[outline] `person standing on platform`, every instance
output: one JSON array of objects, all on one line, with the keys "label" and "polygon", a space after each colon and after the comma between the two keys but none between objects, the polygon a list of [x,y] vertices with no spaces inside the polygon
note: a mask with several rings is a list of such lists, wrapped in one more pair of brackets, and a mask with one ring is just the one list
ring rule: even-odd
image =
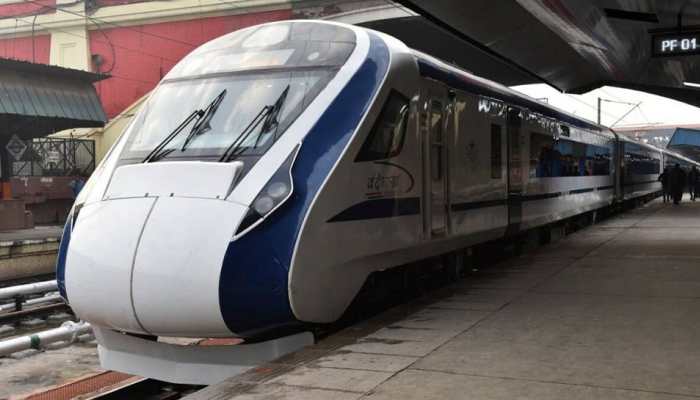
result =
[{"label": "person standing on platform", "polygon": [[670,176],[670,169],[667,165],[659,176],[658,180],[662,183],[663,201],[664,203],[669,202],[671,197],[670,192],[669,184]]},{"label": "person standing on platform", "polygon": [[74,179],[70,181],[68,185],[72,192],[74,201],[76,199],[83,188],[85,184],[85,179],[81,176],[77,175]]},{"label": "person standing on platform", "polygon": [[678,205],[682,199],[683,194],[685,186],[687,182],[687,177],[685,172],[681,169],[679,164],[677,163],[672,170],[670,174],[670,179],[669,181],[671,194],[673,198],[674,205]]},{"label": "person standing on platform", "polygon": [[691,170],[688,174],[688,192],[689,190],[691,201],[695,201],[697,197],[700,184],[700,172],[694,165]]}]

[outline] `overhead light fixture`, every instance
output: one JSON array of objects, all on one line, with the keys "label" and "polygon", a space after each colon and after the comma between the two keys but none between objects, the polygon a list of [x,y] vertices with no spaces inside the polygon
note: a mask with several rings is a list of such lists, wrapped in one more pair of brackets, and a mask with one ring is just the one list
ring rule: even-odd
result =
[{"label": "overhead light fixture", "polygon": [[686,86],[696,88],[700,88],[700,83],[688,82],[683,82],[683,85]]}]

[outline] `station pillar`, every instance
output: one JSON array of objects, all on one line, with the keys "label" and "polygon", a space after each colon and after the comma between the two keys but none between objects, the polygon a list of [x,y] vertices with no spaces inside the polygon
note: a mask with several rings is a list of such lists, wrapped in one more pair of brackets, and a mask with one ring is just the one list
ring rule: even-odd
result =
[{"label": "station pillar", "polygon": [[1,193],[0,200],[11,200],[12,198],[10,179],[12,172],[12,164],[10,159],[11,157],[6,148],[7,145],[10,139],[9,136],[0,136],[0,189]]}]

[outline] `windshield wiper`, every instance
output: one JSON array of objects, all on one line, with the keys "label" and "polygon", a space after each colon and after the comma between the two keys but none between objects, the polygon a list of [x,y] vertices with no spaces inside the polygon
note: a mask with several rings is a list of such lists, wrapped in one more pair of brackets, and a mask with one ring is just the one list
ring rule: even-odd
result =
[{"label": "windshield wiper", "polygon": [[146,163],[158,161],[174,151],[176,150],[174,149],[163,150],[191,121],[197,118],[201,118],[203,114],[203,110],[195,110],[174,130],[167,136],[146,156],[142,162]]},{"label": "windshield wiper", "polygon": [[203,110],[203,114],[192,128],[184,142],[181,148],[181,151],[185,151],[189,144],[198,136],[205,133],[211,129],[210,122],[213,117],[218,110],[219,107],[227,93],[226,88]]},{"label": "windshield wiper", "polygon": [[288,84],[275,102],[271,105],[265,105],[251,121],[236,139],[232,142],[219,159],[220,162],[228,162],[238,155],[243,145],[249,137],[262,122],[263,124],[258,137],[255,142],[255,147],[257,147],[263,134],[279,127],[279,122],[277,118],[281,109],[285,102],[291,86]]},{"label": "windshield wiper", "polygon": [[194,111],[179,125],[169,134],[144,158],[143,163],[155,162],[162,159],[176,150],[175,148],[164,150],[164,148],[182,132],[195,118],[197,121],[191,130],[181,150],[184,151],[189,143],[195,136],[203,133],[210,129],[209,122],[216,111],[226,93],[226,88],[203,110],[199,109]]}]

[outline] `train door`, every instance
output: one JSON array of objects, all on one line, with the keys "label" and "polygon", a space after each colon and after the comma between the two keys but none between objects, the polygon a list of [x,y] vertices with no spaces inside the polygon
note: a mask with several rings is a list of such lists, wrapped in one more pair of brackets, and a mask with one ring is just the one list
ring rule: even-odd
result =
[{"label": "train door", "polygon": [[522,219],[523,184],[524,176],[522,157],[522,149],[523,143],[521,129],[521,125],[520,110],[516,108],[509,108],[507,115],[507,164],[508,178],[507,182],[508,186],[508,234],[515,233],[519,230]]},{"label": "train door", "polygon": [[448,140],[446,132],[447,124],[447,90],[443,87],[436,85],[427,91],[425,106],[421,114],[423,121],[422,125],[424,170],[423,178],[424,184],[424,230],[427,238],[433,238],[444,237],[448,231],[449,207],[448,194],[448,180],[447,161],[448,153],[447,146]]}]

